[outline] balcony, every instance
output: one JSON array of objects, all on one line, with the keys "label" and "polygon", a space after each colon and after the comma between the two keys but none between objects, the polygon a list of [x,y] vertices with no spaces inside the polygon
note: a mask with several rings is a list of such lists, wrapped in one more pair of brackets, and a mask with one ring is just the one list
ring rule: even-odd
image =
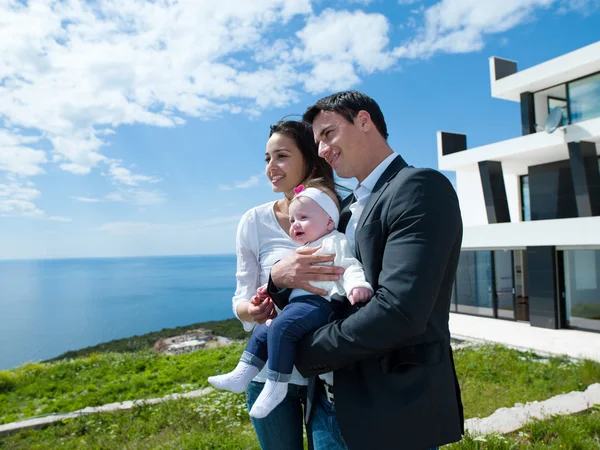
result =
[{"label": "balcony", "polygon": [[518,175],[527,174],[528,167],[563,160],[569,159],[568,149],[566,144],[570,142],[587,141],[596,143],[596,150],[600,150],[600,117],[561,127],[552,133],[540,132],[503,141],[445,155],[442,143],[443,132],[438,132],[438,162],[440,170],[453,171],[466,171],[479,172],[478,163],[482,161],[501,161],[503,172]]}]

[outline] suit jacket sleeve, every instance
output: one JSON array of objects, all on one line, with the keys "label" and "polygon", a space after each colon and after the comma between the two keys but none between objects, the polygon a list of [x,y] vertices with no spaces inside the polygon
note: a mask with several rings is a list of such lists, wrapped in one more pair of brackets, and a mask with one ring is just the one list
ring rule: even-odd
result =
[{"label": "suit jacket sleeve", "polygon": [[451,252],[461,228],[460,213],[455,192],[449,181],[441,174],[432,170],[422,170],[410,175],[398,186],[392,182],[388,188],[396,191],[383,194],[392,196],[387,213],[383,212],[381,219],[384,223],[385,245],[382,256],[382,268],[375,294],[367,304],[345,319],[331,323],[304,338],[298,347],[296,366],[305,377],[312,376],[325,371],[338,369],[354,362],[379,355],[407,344],[408,340],[423,333],[436,300]]},{"label": "suit jacket sleeve", "polygon": [[270,274],[267,287],[267,293],[272,299],[276,306],[281,310],[289,303],[289,296],[291,293],[292,289],[286,288],[281,289],[276,286],[273,282]]}]

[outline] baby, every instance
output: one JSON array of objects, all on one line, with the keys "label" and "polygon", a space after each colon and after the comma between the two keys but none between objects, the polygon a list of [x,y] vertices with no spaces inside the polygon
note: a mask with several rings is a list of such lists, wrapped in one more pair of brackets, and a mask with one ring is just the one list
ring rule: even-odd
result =
[{"label": "baby", "polygon": [[294,363],[297,342],[304,336],[330,322],[335,315],[331,297],[334,293],[346,297],[353,303],[357,301],[367,301],[373,296],[373,289],[366,280],[362,266],[353,255],[345,235],[336,230],[339,219],[339,209],[334,194],[317,184],[318,188],[300,186],[294,189],[296,194],[289,206],[290,229],[289,234],[296,243],[308,246],[322,246],[316,253],[335,254],[334,265],[343,267],[345,270],[339,281],[311,282],[312,285],[328,291],[327,297],[317,296],[301,289],[293,289],[289,298],[290,302],[270,324],[261,324],[256,327],[236,368],[230,373],[209,377],[207,381],[217,388],[239,393],[245,391],[248,385],[268,361],[267,380],[263,389],[250,411],[250,416],[256,418],[264,418],[285,398]]}]

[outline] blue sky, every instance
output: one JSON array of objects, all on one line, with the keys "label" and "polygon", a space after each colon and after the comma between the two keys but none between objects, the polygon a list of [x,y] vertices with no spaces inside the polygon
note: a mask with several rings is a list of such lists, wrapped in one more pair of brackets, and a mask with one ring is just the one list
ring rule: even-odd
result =
[{"label": "blue sky", "polygon": [[0,259],[233,253],[238,218],[250,207],[276,198],[263,175],[265,145],[270,125],[287,114],[300,114],[317,99],[337,90],[355,88],[377,99],[387,119],[391,147],[414,166],[437,167],[436,130],[467,133],[469,148],[520,135],[519,104],[490,98],[488,58],[493,55],[517,61],[520,70],[600,40],[600,0],[445,0],[353,1],[285,0],[230,0],[221,2],[116,0],[105,2],[0,0]]}]

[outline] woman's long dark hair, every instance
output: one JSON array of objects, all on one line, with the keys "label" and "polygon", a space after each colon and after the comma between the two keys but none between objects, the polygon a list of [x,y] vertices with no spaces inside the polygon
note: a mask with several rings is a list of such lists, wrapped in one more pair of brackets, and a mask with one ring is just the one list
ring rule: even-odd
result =
[{"label": "woman's long dark hair", "polygon": [[315,143],[312,126],[306,122],[290,120],[280,120],[276,125],[271,125],[269,137],[276,133],[280,133],[293,139],[302,154],[306,167],[306,171],[304,175],[304,181],[315,179],[320,179],[321,183],[339,196],[339,189],[348,191],[334,182],[333,170],[326,160],[318,156],[318,149]]}]

